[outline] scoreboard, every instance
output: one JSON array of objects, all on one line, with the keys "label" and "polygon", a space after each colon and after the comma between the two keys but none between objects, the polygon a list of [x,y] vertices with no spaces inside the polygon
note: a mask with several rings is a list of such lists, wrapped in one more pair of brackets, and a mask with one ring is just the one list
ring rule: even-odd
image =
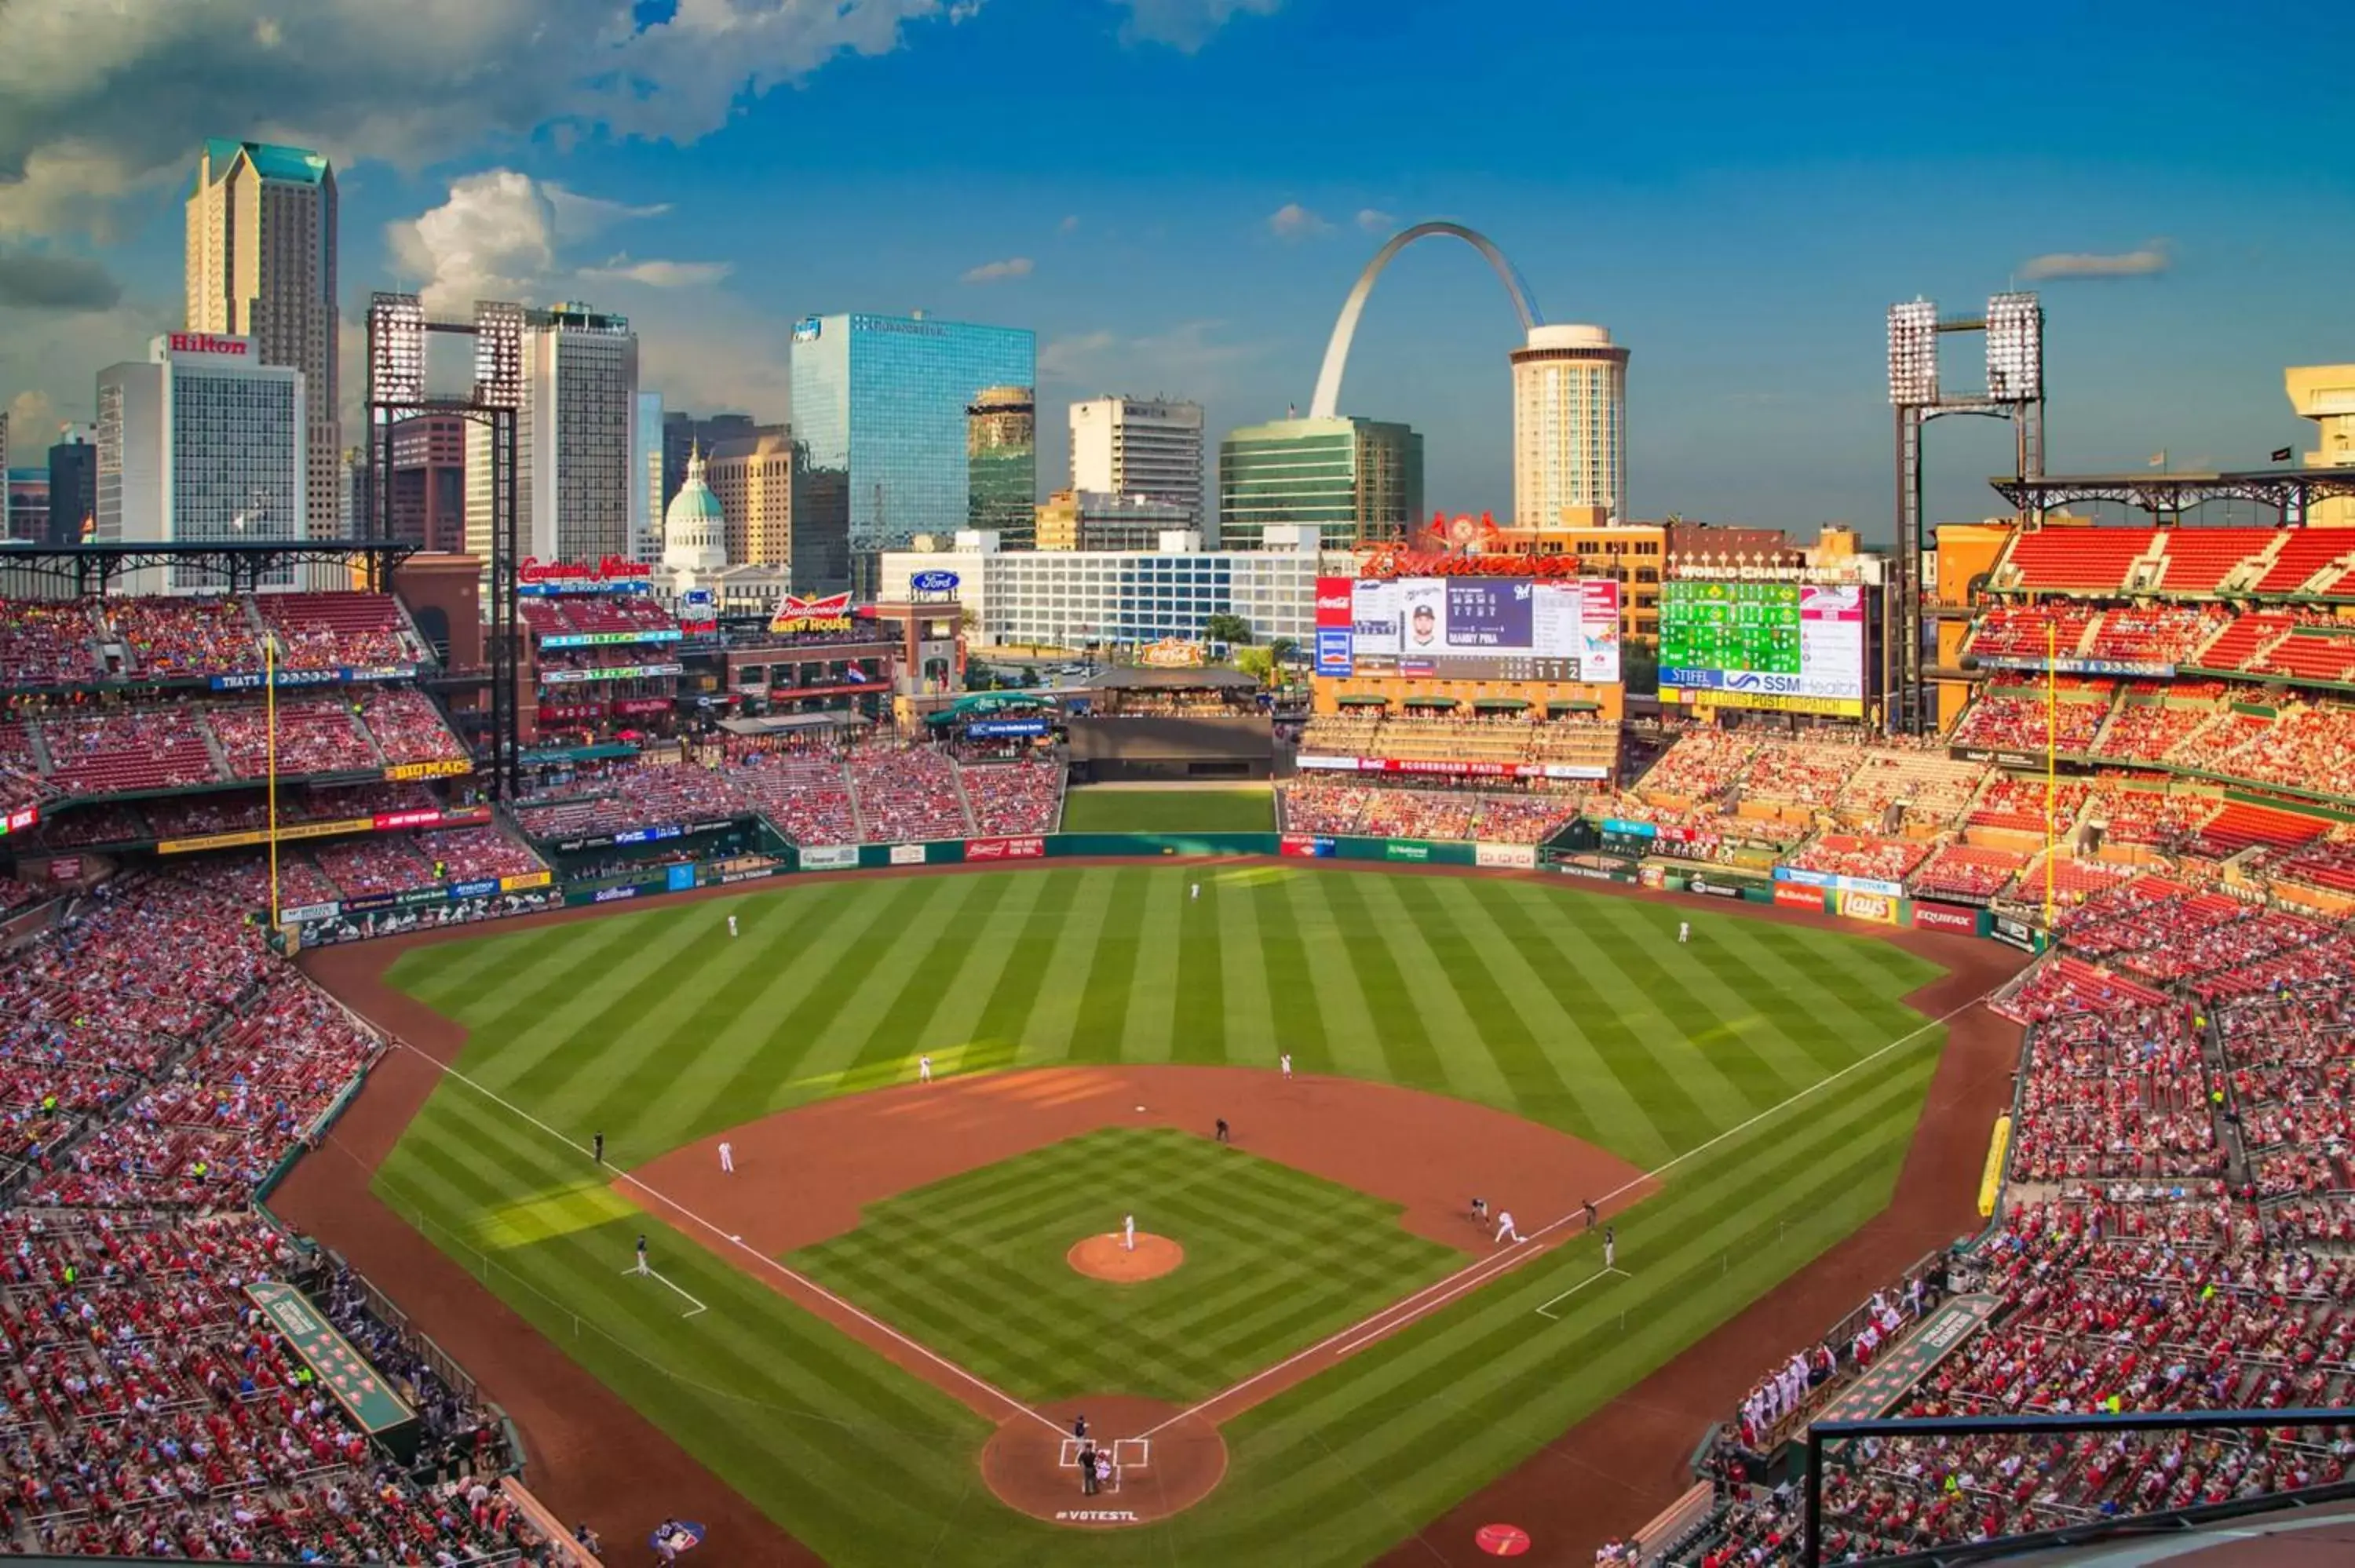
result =
[{"label": "scoreboard", "polygon": [[1721,705],[1859,716],[1864,712],[1868,596],[1861,586],[1671,579],[1660,588],[1660,683],[1699,694]]}]

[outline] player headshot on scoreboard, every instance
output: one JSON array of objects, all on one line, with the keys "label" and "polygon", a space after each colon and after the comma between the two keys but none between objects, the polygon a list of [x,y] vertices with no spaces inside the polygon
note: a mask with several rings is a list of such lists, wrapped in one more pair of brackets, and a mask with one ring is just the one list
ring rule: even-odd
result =
[{"label": "player headshot on scoreboard", "polygon": [[1424,602],[1414,606],[1410,619],[1409,640],[1416,647],[1429,647],[1435,641],[1437,634],[1437,620],[1434,608],[1430,602]]}]

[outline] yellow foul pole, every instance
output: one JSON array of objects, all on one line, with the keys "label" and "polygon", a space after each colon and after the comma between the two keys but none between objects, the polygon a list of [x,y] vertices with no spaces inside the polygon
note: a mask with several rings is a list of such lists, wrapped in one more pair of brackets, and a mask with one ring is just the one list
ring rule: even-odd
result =
[{"label": "yellow foul pole", "polygon": [[2047,783],[2045,807],[2045,877],[2044,924],[2049,931],[2052,925],[2054,898],[2055,805],[2057,783],[2057,627],[2048,620],[2047,707]]},{"label": "yellow foul pole", "polygon": [[274,932],[279,925],[281,907],[279,873],[274,658],[274,642],[266,632],[263,641],[265,680],[267,834],[271,926]]}]

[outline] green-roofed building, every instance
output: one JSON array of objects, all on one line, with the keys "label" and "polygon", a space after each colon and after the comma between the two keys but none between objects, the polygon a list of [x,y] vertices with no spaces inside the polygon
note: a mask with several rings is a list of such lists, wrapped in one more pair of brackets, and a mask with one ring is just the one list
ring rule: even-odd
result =
[{"label": "green-roofed building", "polygon": [[294,369],[304,376],[305,491],[304,533],[310,537],[341,537],[338,358],[337,195],[331,163],[315,151],[215,137],[204,143],[186,204],[186,330],[253,339],[261,364]]},{"label": "green-roofed building", "polygon": [[1219,545],[1228,551],[1263,548],[1271,525],[1315,525],[1323,549],[1348,550],[1362,545],[1393,542],[1402,537],[1421,514],[1423,503],[1423,439],[1405,425],[1345,416],[1332,418],[1292,418],[1235,429],[1220,444],[1219,468]]}]

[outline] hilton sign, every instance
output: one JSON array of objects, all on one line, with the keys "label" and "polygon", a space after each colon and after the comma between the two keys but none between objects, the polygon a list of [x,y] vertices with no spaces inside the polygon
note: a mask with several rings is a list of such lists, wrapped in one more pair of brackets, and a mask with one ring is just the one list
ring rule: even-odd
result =
[{"label": "hilton sign", "polygon": [[170,352],[219,355],[243,357],[250,355],[250,341],[242,337],[224,336],[203,333],[173,333],[167,335]]}]

